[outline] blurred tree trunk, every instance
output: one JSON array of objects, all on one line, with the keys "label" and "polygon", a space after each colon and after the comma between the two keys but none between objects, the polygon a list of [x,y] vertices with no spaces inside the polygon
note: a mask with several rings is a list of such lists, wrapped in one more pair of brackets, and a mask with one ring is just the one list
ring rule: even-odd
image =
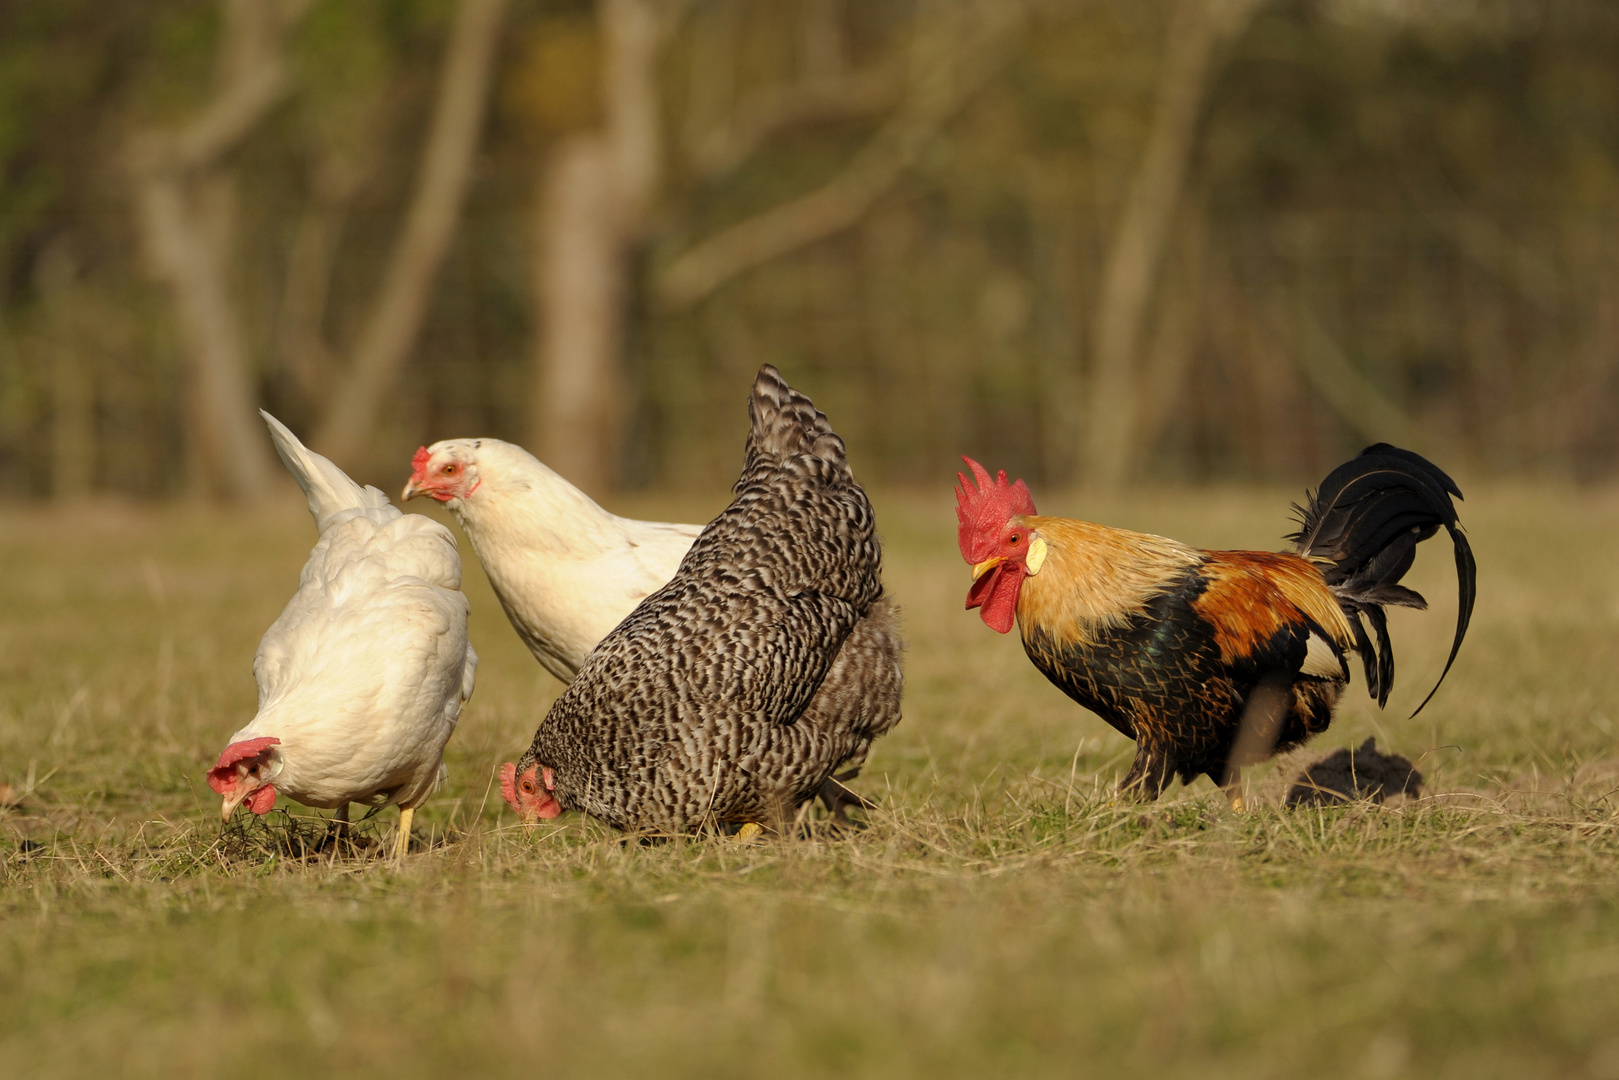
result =
[{"label": "blurred tree trunk", "polygon": [[626,273],[620,201],[605,138],[591,134],[569,136],[552,149],[543,180],[536,269],[539,360],[533,418],[535,451],[555,470],[585,490],[598,494],[612,486],[614,454],[618,443],[619,358],[622,346]]},{"label": "blurred tree trunk", "polygon": [[327,160],[315,167],[312,198],[299,219],[287,259],[275,332],[280,357],[303,398],[316,404],[330,397],[338,368],[336,355],[327,342],[324,329],[338,247],[350,203],[361,188],[365,171],[344,162]]},{"label": "blurred tree trunk", "polygon": [[220,219],[229,203],[217,198],[225,157],[285,98],[291,87],[282,52],[287,32],[307,6],[307,0],[223,0],[224,25],[216,66],[216,92],[209,106],[177,130],[138,132],[131,141],[130,158],[135,181],[137,218],[151,268],[173,293],[190,368],[187,451],[193,473],[218,492],[235,499],[252,499],[266,490],[271,476],[266,445],[255,416],[248,350],[229,292],[229,259],[222,247],[230,232]]},{"label": "blurred tree trunk", "polygon": [[1091,368],[1080,472],[1090,482],[1107,488],[1121,483],[1136,462],[1142,433],[1139,364],[1149,314],[1168,236],[1178,207],[1205,100],[1218,68],[1217,61],[1222,45],[1241,34],[1261,0],[1180,0],[1171,14],[1156,107],[1141,160],[1132,181],[1107,254],[1093,324]]},{"label": "blurred tree trunk", "polygon": [[74,292],[78,272],[65,241],[57,241],[42,254],[38,270],[38,286],[44,308],[50,369],[51,411],[51,497],[58,502],[82,498],[91,492],[96,451],[95,410],[95,388],[93,375],[82,353],[83,336],[79,331]]},{"label": "blurred tree trunk", "polygon": [[498,39],[507,0],[460,0],[447,49],[432,122],[420,167],[419,180],[404,225],[389,258],[381,286],[359,336],[350,365],[337,384],[314,441],[322,453],[355,468],[362,467],[382,408],[415,344],[430,307],[432,287],[455,232],[481,132]]},{"label": "blurred tree trunk", "polygon": [[[1277,310],[1272,319],[1283,341],[1293,343],[1292,358],[1300,374],[1347,426],[1368,442],[1387,441],[1402,445],[1414,444],[1419,428],[1411,416],[1358,367],[1324,324],[1313,300],[1314,295],[1333,296],[1332,288],[1316,284],[1320,272],[1312,269],[1327,262],[1318,255],[1301,257],[1289,295],[1280,295],[1273,301]],[[1347,321],[1341,317],[1334,321],[1341,326]]]},{"label": "blurred tree trunk", "polygon": [[1203,332],[1204,288],[1208,278],[1206,262],[1207,227],[1205,198],[1194,195],[1185,199],[1178,219],[1181,225],[1174,250],[1167,257],[1176,264],[1166,275],[1163,310],[1143,361],[1143,393],[1135,431],[1136,445],[1143,453],[1151,450],[1180,401]]},{"label": "blurred tree trunk", "polygon": [[629,267],[661,178],[661,135],[657,63],[666,26],[652,0],[599,0],[596,11],[604,50],[601,91],[605,117],[601,130],[569,136],[552,148],[540,186],[534,273],[539,328],[531,440],[546,463],[588,492],[599,493],[611,487],[623,416],[620,368]]},{"label": "blurred tree trunk", "polygon": [[[590,492],[611,486],[623,415],[620,369],[629,269],[662,177],[658,61],[676,3],[647,0],[598,0],[597,13],[604,53],[601,91],[605,117],[601,130],[568,138],[553,148],[541,186],[534,273],[539,323],[532,440],[548,464]],[[910,90],[891,118],[845,168],[822,187],[727,228],[696,244],[669,263],[650,285],[667,310],[688,309],[734,276],[854,225],[898,180],[943,127],[995,73],[1025,20],[1024,4],[1010,0],[979,0],[970,6],[944,8],[919,25],[906,53]],[[728,111],[711,136],[689,127],[684,137],[699,172],[713,175],[734,168],[776,130],[813,117],[869,112],[892,97],[893,75],[884,66],[856,74],[846,71],[837,4],[819,0],[805,9],[805,75],[778,91]],[[697,110],[710,117],[728,94],[698,78]],[[717,18],[709,31],[734,38],[735,21]]]}]

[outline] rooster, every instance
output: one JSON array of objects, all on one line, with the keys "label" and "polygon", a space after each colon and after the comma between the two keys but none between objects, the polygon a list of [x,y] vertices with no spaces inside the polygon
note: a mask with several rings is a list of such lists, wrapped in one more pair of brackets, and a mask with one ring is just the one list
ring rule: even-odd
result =
[{"label": "rooster", "polygon": [[645,597],[667,583],[702,527],[627,519],[609,513],[522,448],[493,438],[443,440],[417,451],[402,502],[422,494],[444,503],[465,531],[511,623],[537,660],[563,683],[571,681],[591,649]]},{"label": "rooster", "polygon": [[1350,675],[1348,653],[1360,654],[1371,696],[1383,707],[1393,685],[1394,663],[1384,606],[1427,607],[1421,595],[1400,585],[1418,544],[1444,527],[1453,542],[1460,594],[1457,628],[1441,684],[1465,636],[1474,601],[1476,568],[1450,496],[1462,494],[1446,473],[1415,453],[1378,443],[1331,473],[1299,512],[1300,529],[1289,537],[1297,553],[1199,550],[1167,538],[1037,514],[1029,489],[966,458],[977,485],[958,472],[958,543],[974,579],[965,604],[1000,634],[1019,624],[1027,656],[1061,690],[1138,743],[1137,755],[1120,789],[1141,799],[1156,799],[1176,774],[1186,783],[1207,773],[1240,808],[1239,770],[1325,730]]},{"label": "rooster", "polygon": [[310,451],[274,417],[262,412],[279,454],[304,491],[320,537],[302,571],[299,590],[261,640],[254,666],[259,694],[258,715],[234,735],[207,776],[211,788],[221,796],[224,821],[244,802],[255,815],[269,812],[279,793],[313,808],[337,808],[337,820],[347,822],[349,802],[401,807],[394,857],[406,853],[413,813],[443,778],[443,752],[474,685],[477,658],[467,636],[468,600],[460,590],[460,563],[453,535],[442,525],[420,515],[404,515],[376,488],[359,486],[330,461]]},{"label": "rooster", "polygon": [[872,741],[900,720],[902,646],[895,607],[884,595],[873,512],[846,459],[844,444],[813,404],[766,364],[753,384],[744,468],[731,505],[702,531],[671,580],[645,600],[599,644],[540,725],[526,754],[501,769],[502,794],[526,822],[580,809],[620,829],[663,834],[693,833],[708,827],[781,828],[796,807],[814,797],[839,768],[861,764]]}]

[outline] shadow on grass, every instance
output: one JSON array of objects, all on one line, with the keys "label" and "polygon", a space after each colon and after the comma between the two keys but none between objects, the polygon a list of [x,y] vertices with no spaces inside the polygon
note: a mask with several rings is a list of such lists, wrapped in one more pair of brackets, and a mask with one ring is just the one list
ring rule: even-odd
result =
[{"label": "shadow on grass", "polygon": [[[391,852],[397,820],[392,814],[385,818],[374,810],[351,822],[340,822],[335,819],[296,814],[279,808],[262,816],[239,814],[223,826],[216,849],[221,861],[232,868],[262,863],[271,858],[301,864],[346,862],[367,863],[386,861]],[[412,833],[409,850],[412,854],[445,850],[461,842],[466,836],[459,830],[434,830],[425,836],[419,830]]]}]

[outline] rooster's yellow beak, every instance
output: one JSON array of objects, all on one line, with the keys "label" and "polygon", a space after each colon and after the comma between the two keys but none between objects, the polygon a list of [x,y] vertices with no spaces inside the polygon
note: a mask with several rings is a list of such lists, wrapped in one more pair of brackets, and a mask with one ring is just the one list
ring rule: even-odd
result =
[{"label": "rooster's yellow beak", "polygon": [[983,561],[977,564],[972,567],[972,578],[975,582],[1002,562],[1004,557],[997,555]]}]

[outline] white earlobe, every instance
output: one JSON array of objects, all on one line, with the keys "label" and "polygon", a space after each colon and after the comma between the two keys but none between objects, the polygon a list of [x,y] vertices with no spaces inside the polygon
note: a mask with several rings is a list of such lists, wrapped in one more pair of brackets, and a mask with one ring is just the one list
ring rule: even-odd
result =
[{"label": "white earlobe", "polygon": [[1037,575],[1042,567],[1047,554],[1047,545],[1043,538],[1036,535],[1031,537],[1025,561],[1025,566],[1029,576]]}]

